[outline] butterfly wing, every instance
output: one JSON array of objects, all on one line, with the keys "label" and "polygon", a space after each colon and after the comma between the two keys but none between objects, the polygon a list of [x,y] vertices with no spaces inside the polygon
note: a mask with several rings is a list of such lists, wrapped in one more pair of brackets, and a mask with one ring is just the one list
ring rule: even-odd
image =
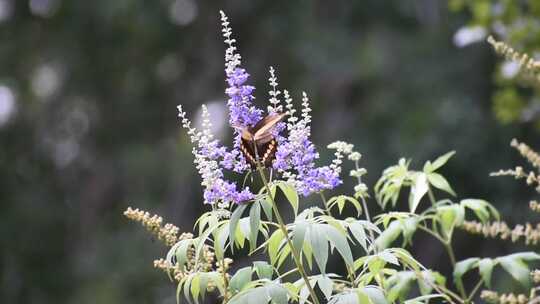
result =
[{"label": "butterfly wing", "polygon": [[254,126],[252,130],[253,134],[253,139],[256,141],[261,141],[268,142],[273,136],[271,133],[272,130],[278,122],[279,122],[286,116],[285,112],[280,114],[272,114],[265,117]]},{"label": "butterfly wing", "polygon": [[275,156],[275,153],[277,149],[277,143],[271,131],[277,123],[281,121],[286,114],[273,114],[265,117],[258,122],[254,127],[243,129],[241,135],[241,150],[247,161],[252,167],[256,166],[258,160],[266,167],[270,167]]},{"label": "butterfly wing", "polygon": [[254,146],[253,145],[254,141],[250,140],[246,140],[243,136],[241,140],[240,148],[247,162],[253,167],[255,167],[257,162],[257,158],[254,150]]}]

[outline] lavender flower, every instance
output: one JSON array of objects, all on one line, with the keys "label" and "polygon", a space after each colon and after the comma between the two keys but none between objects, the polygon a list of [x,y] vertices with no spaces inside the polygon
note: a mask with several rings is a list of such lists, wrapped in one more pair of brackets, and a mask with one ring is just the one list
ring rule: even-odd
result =
[{"label": "lavender flower", "polygon": [[[208,112],[204,105],[202,110],[203,120],[202,132],[198,132],[193,128],[181,106],[177,106],[183,125],[187,130],[194,146],[195,163],[201,176],[205,203],[214,204],[218,203],[220,208],[225,208],[231,203],[238,203],[254,199],[254,195],[247,187],[239,191],[235,184],[224,179],[223,169],[231,170],[240,173],[248,171],[249,166],[239,148],[241,141],[241,130],[253,126],[262,119],[263,111],[253,105],[255,87],[245,84],[249,78],[249,74],[241,67],[241,57],[236,51],[235,41],[232,37],[232,32],[226,15],[221,11],[222,30],[227,48],[225,54],[225,73],[228,86],[225,92],[228,96],[229,122],[235,130],[235,138],[233,148],[230,152],[216,141],[210,131],[210,122]],[[283,96],[285,103],[285,107],[289,115],[287,123],[278,123],[273,131],[278,143],[275,160],[272,166],[282,173],[284,179],[292,183],[301,194],[306,196],[312,193],[334,188],[341,183],[339,176],[341,169],[340,164],[347,147],[341,146],[337,147],[336,158],[330,166],[317,167],[314,161],[320,157],[310,139],[311,110],[307,96],[303,92],[301,120],[295,116],[295,110],[288,92],[284,89]],[[274,68],[270,67],[270,75],[269,80],[271,88],[269,92],[270,97],[268,109],[268,114],[281,113],[283,109],[280,98],[281,92],[277,88],[277,79]],[[288,133],[287,137],[282,136],[281,132],[286,129]]]},{"label": "lavender flower", "polygon": [[220,10],[223,29],[222,29],[224,40],[228,47],[225,53],[225,67],[226,81],[229,86],[224,92],[230,97],[227,102],[230,117],[229,121],[232,127],[243,128],[253,126],[262,118],[262,111],[254,106],[252,102],[255,98],[252,94],[256,87],[245,84],[249,77],[249,75],[244,68],[240,68],[241,62],[241,56],[236,52],[236,48],[234,44],[237,41],[231,37],[232,33],[227,16]]},{"label": "lavender flower", "polygon": [[303,106],[300,120],[294,115],[295,111],[287,91],[284,91],[286,106],[290,114],[287,125],[288,134],[288,138],[280,140],[276,155],[276,159],[274,163],[274,168],[283,173],[284,178],[295,185],[296,189],[304,196],[327,189],[331,189],[342,183],[339,177],[340,167],[335,165],[319,167],[315,167],[315,160],[320,157],[310,139],[311,132],[309,124],[311,120],[310,114],[311,110],[306,93],[303,93]]},{"label": "lavender flower", "polygon": [[253,199],[254,195],[250,191],[248,187],[240,191],[237,190],[236,184],[225,180],[220,163],[229,162],[232,168],[235,164],[230,159],[232,154],[234,159],[234,153],[227,152],[225,147],[220,146],[219,142],[214,138],[211,132],[211,127],[208,110],[203,104],[202,109],[202,115],[203,119],[202,128],[202,132],[198,132],[196,129],[191,127],[191,123],[183,110],[181,105],[178,106],[179,116],[182,121],[183,127],[188,131],[191,141],[195,146],[192,151],[195,157],[195,163],[202,180],[201,185],[205,188],[204,193],[204,202],[208,204],[218,204],[218,207],[224,209],[231,203],[239,203]]}]

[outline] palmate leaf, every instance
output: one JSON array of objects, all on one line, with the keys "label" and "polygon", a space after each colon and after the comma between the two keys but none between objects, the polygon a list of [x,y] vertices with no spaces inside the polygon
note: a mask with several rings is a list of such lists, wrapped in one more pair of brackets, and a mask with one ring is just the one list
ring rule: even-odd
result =
[{"label": "palmate leaf", "polygon": [[362,208],[360,203],[356,198],[344,195],[341,195],[330,198],[327,202],[327,206],[329,210],[330,209],[337,205],[340,215],[348,202],[350,204],[356,209],[358,217],[362,212]]},{"label": "palmate leaf", "polygon": [[402,158],[399,160],[398,165],[392,166],[384,170],[382,175],[375,185],[374,189],[375,191],[377,201],[384,210],[390,201],[394,207],[400,194],[400,192],[402,187],[408,185],[410,178],[408,168],[410,162]]},{"label": "palmate leaf", "polygon": [[340,228],[330,224],[303,220],[299,220],[294,224],[293,233],[293,245],[296,251],[302,249],[302,253],[306,256],[306,259],[310,260],[312,254],[321,272],[324,274],[326,270],[326,265],[328,261],[329,249],[336,249],[348,266],[352,266],[353,262],[352,253],[347,238],[347,231],[337,223]]}]

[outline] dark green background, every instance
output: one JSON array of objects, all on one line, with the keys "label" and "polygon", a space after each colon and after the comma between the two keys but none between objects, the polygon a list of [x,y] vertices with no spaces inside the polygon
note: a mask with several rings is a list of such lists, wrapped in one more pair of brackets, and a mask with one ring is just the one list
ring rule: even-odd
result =
[{"label": "dark green background", "polygon": [[[527,200],[534,192],[515,180],[488,178],[490,172],[523,162],[508,145],[513,136],[535,145],[537,136],[528,125],[501,127],[492,116],[490,100],[493,89],[491,80],[495,57],[485,42],[461,49],[452,44],[453,33],[468,20],[466,13],[449,13],[445,1],[198,1],[194,0],[160,1],[124,0],[107,1],[1,0],[11,4],[11,13],[0,25],[0,85],[9,87],[15,95],[17,111],[0,129],[0,303],[174,303],[174,287],[163,274],[151,267],[153,259],[164,255],[166,249],[136,225],[127,221],[121,214],[128,205],[159,213],[184,230],[189,230],[202,210],[200,182],[192,162],[191,147],[177,119],[176,105],[181,103],[193,117],[201,103],[224,102],[223,50],[218,9],[227,11],[246,67],[253,76],[252,81],[257,87],[257,104],[264,105],[267,99],[267,67],[272,64],[278,71],[280,83],[298,98],[304,89],[312,98],[314,110],[313,137],[321,152],[322,162],[328,162],[331,155],[323,147],[337,139],[351,141],[364,156],[363,164],[368,170],[368,185],[372,185],[385,167],[394,164],[401,156],[414,158],[413,167],[450,150],[457,150],[457,156],[442,170],[461,197],[481,197],[496,204],[510,223],[527,219]],[[470,256],[493,256],[521,249],[499,241],[488,241],[457,233],[458,260]],[[414,250],[421,261],[438,270],[449,272],[448,259],[438,243],[419,234]],[[171,15],[171,10],[189,23],[179,25]],[[224,141],[230,142],[231,130],[225,129]],[[40,3],[53,6],[44,11],[35,6]],[[352,186],[348,181],[339,191],[350,191]],[[197,9],[191,21],[187,9]],[[371,201],[372,213],[380,209]]]}]

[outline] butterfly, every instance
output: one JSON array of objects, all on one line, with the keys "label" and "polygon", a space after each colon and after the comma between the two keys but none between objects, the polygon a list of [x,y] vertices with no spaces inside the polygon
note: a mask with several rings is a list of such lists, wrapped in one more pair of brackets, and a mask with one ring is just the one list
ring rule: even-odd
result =
[{"label": "butterfly", "polygon": [[257,161],[259,161],[261,165],[267,168],[271,166],[277,150],[277,142],[275,137],[272,132],[277,123],[278,123],[287,115],[283,113],[277,113],[275,114],[271,114],[263,118],[252,127],[243,128],[241,132],[241,140],[240,149],[243,154],[250,165],[253,167],[257,167]]}]

